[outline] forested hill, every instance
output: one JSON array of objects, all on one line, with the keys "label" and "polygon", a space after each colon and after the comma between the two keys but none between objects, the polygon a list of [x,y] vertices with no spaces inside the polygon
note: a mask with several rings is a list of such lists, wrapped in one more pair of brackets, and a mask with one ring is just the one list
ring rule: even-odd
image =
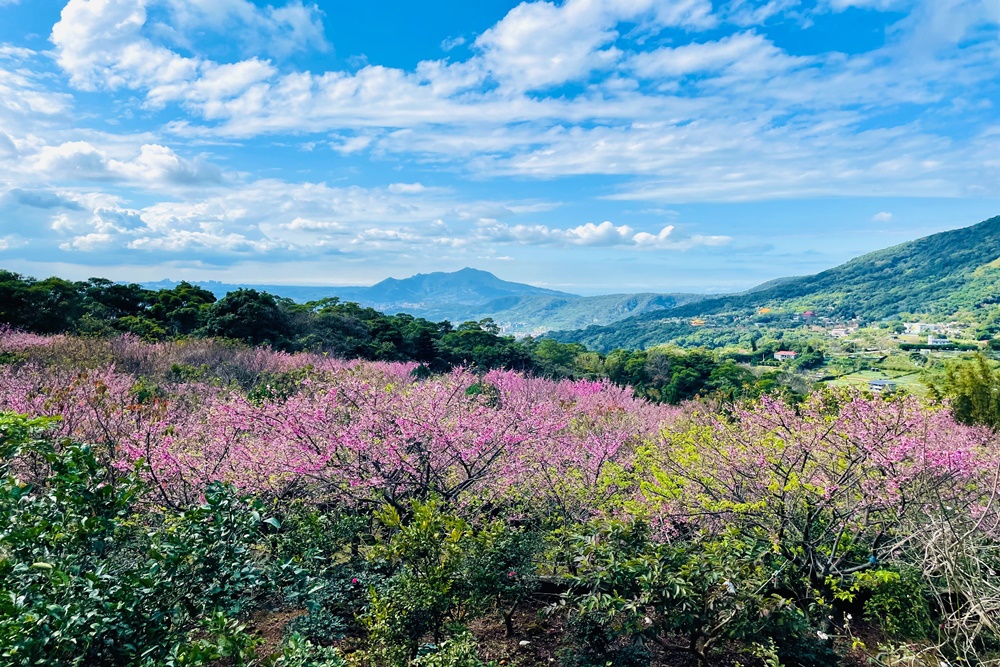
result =
[{"label": "forested hill", "polygon": [[992,316],[1000,297],[1000,216],[972,226],[940,233],[867,254],[839,266],[811,276],[775,281],[743,293],[704,300],[623,320],[611,326],[559,332],[551,335],[557,340],[578,342],[600,349],[617,347],[634,348],[669,342],[676,336],[679,321],[688,318],[742,318],[764,308],[788,312],[813,311],[817,316],[872,321],[903,313],[949,316],[963,311],[973,313],[978,321]]}]

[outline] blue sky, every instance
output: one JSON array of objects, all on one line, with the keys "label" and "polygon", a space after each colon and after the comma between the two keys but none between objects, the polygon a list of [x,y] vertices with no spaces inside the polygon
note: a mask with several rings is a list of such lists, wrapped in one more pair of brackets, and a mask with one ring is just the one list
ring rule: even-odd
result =
[{"label": "blue sky", "polygon": [[625,291],[731,291],[781,276],[814,273],[864,252],[1000,214],[1000,116],[997,112],[1000,8],[995,0],[574,0],[518,3],[496,0],[269,2],[226,0],[0,0],[0,266],[31,275],[104,276],[119,280],[200,279],[273,284],[370,284],[385,277],[474,266],[510,279],[585,293]]}]

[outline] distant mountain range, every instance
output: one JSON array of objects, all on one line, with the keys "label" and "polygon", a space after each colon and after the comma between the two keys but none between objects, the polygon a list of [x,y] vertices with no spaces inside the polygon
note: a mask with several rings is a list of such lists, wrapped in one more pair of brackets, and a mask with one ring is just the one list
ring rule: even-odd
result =
[{"label": "distant mountain range", "polygon": [[554,332],[551,336],[561,341],[582,343],[594,349],[641,348],[669,342],[694,330],[692,322],[721,326],[747,319],[765,308],[775,312],[812,312],[815,316],[844,320],[856,318],[866,321],[875,321],[901,315],[944,317],[964,314],[978,322],[1000,321],[1000,216],[972,226],[936,234],[865,255],[816,275],[771,281],[743,293],[703,299],[668,309],[644,313],[615,322],[612,326],[592,326],[582,330]]},{"label": "distant mountain range", "polygon": [[[503,280],[486,271],[466,268],[458,271],[418,274],[405,279],[388,278],[370,287],[341,287],[227,284],[214,281],[192,283],[212,291],[218,298],[238,288],[251,288],[303,302],[335,297],[390,313],[404,312],[436,321],[447,320],[454,322],[492,318],[513,333],[530,333],[558,329],[575,329],[593,325],[603,325],[646,312],[679,306],[706,297],[698,294],[624,294],[587,297]],[[170,288],[178,283],[165,280],[144,285],[151,289]]]}]

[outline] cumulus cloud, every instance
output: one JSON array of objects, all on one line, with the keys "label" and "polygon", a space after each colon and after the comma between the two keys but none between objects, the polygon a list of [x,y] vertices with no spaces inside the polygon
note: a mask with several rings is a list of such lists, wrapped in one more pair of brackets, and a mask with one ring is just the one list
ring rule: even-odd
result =
[{"label": "cumulus cloud", "polygon": [[[191,48],[190,34],[203,29],[213,30],[220,34],[240,34],[240,44],[262,50],[268,49],[282,55],[298,49],[327,49],[318,8],[295,2],[279,7],[261,8],[246,0],[104,0],[97,2],[70,0],[64,8],[59,22],[54,25],[51,38],[57,49],[57,60],[78,87],[88,90],[125,87],[147,89],[151,103],[160,104],[190,94],[196,98],[208,89],[220,96],[245,91],[247,86],[274,72],[256,58],[229,65],[220,65],[200,57],[184,57],[164,44]],[[170,20],[156,21],[150,18],[150,12],[164,11]]]},{"label": "cumulus cloud", "polygon": [[27,191],[16,188],[9,191],[6,196],[18,204],[39,209],[53,209],[62,208],[72,210],[84,210],[79,202],[64,195],[51,191],[39,190]]},{"label": "cumulus cloud", "polygon": [[168,147],[155,144],[147,144],[140,147],[140,154],[130,161],[111,161],[110,166],[112,170],[131,180],[143,180],[148,182],[181,185],[196,185],[217,184],[222,182],[222,173],[218,167],[201,158],[190,160],[183,159]]},{"label": "cumulus cloud", "polygon": [[892,220],[894,216],[891,212],[879,212],[872,217],[872,221],[877,222],[888,222]]},{"label": "cumulus cloud", "polygon": [[477,231],[479,236],[492,241],[528,245],[546,245],[551,244],[576,246],[622,246],[682,250],[702,245],[724,245],[733,240],[727,236],[683,236],[676,234],[674,226],[666,226],[657,233],[637,232],[629,225],[616,225],[608,220],[599,224],[587,223],[576,227],[561,229],[542,225],[508,224],[489,219],[479,220]]},{"label": "cumulus cloud", "polygon": [[259,6],[247,0],[161,0],[160,4],[170,15],[170,23],[159,22],[151,26],[151,31],[172,39],[180,46],[192,48],[190,35],[199,31],[211,30],[221,34],[239,34],[241,44],[245,50],[262,51],[281,56],[297,51],[312,49],[326,51],[329,47],[325,37],[322,22],[322,13],[315,4],[306,5],[298,0],[279,6]]},{"label": "cumulus cloud", "polygon": [[74,141],[52,146],[43,146],[26,162],[30,169],[39,176],[50,179],[72,181],[121,181],[142,183],[155,187],[184,186],[199,186],[222,183],[222,174],[219,168],[201,158],[183,159],[168,147],[156,144],[147,144],[140,147],[139,154],[123,159],[116,159],[103,150],[85,141]]},{"label": "cumulus cloud", "polygon": [[[87,263],[91,257],[106,257],[135,252],[154,261],[194,257],[207,264],[224,265],[253,259],[296,261],[335,255],[361,258],[410,253],[437,256],[444,250],[469,261],[506,246],[685,250],[698,246],[725,243],[726,237],[681,236],[673,226],[639,232],[630,225],[607,222],[562,226],[538,224],[530,220],[551,206],[543,203],[466,200],[447,190],[399,182],[376,188],[334,187],[321,183],[294,183],[265,179],[178,200],[135,207],[117,197],[69,190],[13,190],[0,198],[0,220],[18,220],[11,228],[0,224],[0,237],[10,236],[11,247],[20,242],[27,247],[17,250],[26,258],[51,258],[54,251],[65,254],[65,261]],[[58,155],[94,155],[81,147],[64,147]]]}]

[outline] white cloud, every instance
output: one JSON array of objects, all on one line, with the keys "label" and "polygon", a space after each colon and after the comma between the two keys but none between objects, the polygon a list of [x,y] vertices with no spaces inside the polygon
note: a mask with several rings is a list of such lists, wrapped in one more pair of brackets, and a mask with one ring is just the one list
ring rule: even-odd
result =
[{"label": "white cloud", "polygon": [[459,36],[454,38],[449,38],[442,41],[441,46],[442,50],[446,51],[450,51],[456,48],[465,44],[467,40],[464,36]]},{"label": "white cloud", "polygon": [[425,186],[419,183],[391,183],[388,187],[389,192],[396,194],[418,194],[426,191],[428,189]]},{"label": "white cloud", "polygon": [[790,9],[800,6],[800,0],[733,0],[725,9],[725,20],[740,26],[752,26],[764,24],[771,18],[780,15]]},{"label": "white cloud", "polygon": [[128,162],[110,161],[110,168],[130,180],[145,181],[156,184],[164,183],[174,185],[201,185],[222,183],[223,178],[219,168],[202,159],[184,160],[165,145],[142,145],[139,156]]},{"label": "white cloud", "polygon": [[608,246],[631,242],[635,234],[633,229],[626,225],[616,226],[609,221],[604,221],[598,225],[587,223],[583,225],[565,230],[553,230],[553,237],[572,244]]},{"label": "white cloud", "polygon": [[48,174],[56,177],[60,180],[93,179],[105,179],[111,176],[106,156],[89,143],[80,141],[66,143],[56,146],[46,146],[42,148],[33,160],[34,171],[41,174]]},{"label": "white cloud", "polygon": [[724,245],[733,240],[727,236],[683,236],[675,234],[675,226],[666,226],[657,233],[637,232],[628,225],[616,225],[608,220],[599,224],[589,223],[567,229],[551,228],[545,225],[508,224],[489,219],[481,219],[476,226],[479,237],[493,242],[510,243],[521,245],[553,245],[609,247],[617,246],[682,250],[705,245]]},{"label": "white cloud", "polygon": [[54,25],[51,38],[56,47],[58,64],[69,74],[73,84],[85,90],[94,90],[104,86],[112,89],[124,86],[156,90],[162,86],[181,86],[195,77],[200,63],[195,59],[185,58],[165,47],[155,45],[140,33],[146,21],[146,0],[102,0],[98,2],[71,0],[63,9],[60,21]]},{"label": "white cloud", "polygon": [[200,186],[222,183],[222,173],[217,167],[200,158],[189,160],[183,159],[168,147],[155,144],[141,145],[138,154],[122,159],[117,159],[87,141],[73,141],[53,146],[44,146],[26,161],[28,168],[40,178],[59,181],[95,180],[100,181],[120,181],[140,183],[156,188],[169,188],[173,186]]},{"label": "white cloud", "polygon": [[882,11],[912,4],[913,0],[826,0],[834,11],[843,11],[850,8],[872,9]]},{"label": "white cloud", "polygon": [[[32,49],[14,46],[10,44],[0,44],[0,58],[5,59],[27,60],[29,58],[37,55],[37,52]],[[2,0],[0,0],[0,6],[2,6]]]},{"label": "white cloud", "polygon": [[[48,90],[41,77],[34,76],[25,68],[16,62],[9,64],[0,63],[0,122],[12,123],[11,117],[16,116],[23,122],[37,121],[37,116],[52,116],[66,112],[70,105],[70,97],[65,94]],[[19,56],[13,60],[20,60]],[[5,130],[11,130],[9,126]]]},{"label": "white cloud", "polygon": [[[17,190],[0,197],[0,220],[18,220],[14,226],[0,224],[0,237],[10,236],[12,244],[24,241],[23,258],[49,260],[57,248],[71,262],[84,263],[126,252],[140,252],[153,263],[177,258],[196,258],[207,265],[221,266],[254,258],[293,261],[334,255],[358,258],[379,258],[411,253],[439,257],[444,250],[467,262],[505,246],[544,246],[568,248],[622,248],[680,250],[725,242],[725,237],[679,236],[672,225],[652,233],[608,221],[561,227],[523,221],[552,206],[534,202],[466,201],[445,190],[409,183],[393,183],[382,188],[334,187],[321,183],[292,183],[267,179],[198,193],[179,191],[175,200],[134,207],[114,196],[68,190]],[[65,160],[99,173],[113,173],[113,161],[87,145],[60,145],[44,153],[47,167],[66,170]],[[162,155],[161,147],[152,147],[129,164],[137,164]],[[30,219],[35,230],[28,236]]]},{"label": "white cloud", "polygon": [[681,46],[664,48],[635,55],[629,63],[638,76],[645,78],[682,77],[688,75],[732,69],[739,70],[739,74],[744,77],[758,76],[777,73],[809,62],[808,58],[794,58],[789,56],[767,39],[753,32],[746,32],[728,36],[717,41],[700,43],[696,42]]},{"label": "white cloud", "polygon": [[321,12],[316,5],[305,5],[299,0],[277,7],[269,5],[262,7],[246,0],[160,0],[170,13],[172,21],[169,25],[159,24],[152,29],[174,37],[180,45],[191,47],[189,35],[205,29],[213,30],[219,34],[238,34],[244,48],[263,51],[280,56],[296,51],[313,49],[324,51],[329,48],[324,35]]},{"label": "white cloud", "polygon": [[669,2],[656,2],[652,0],[566,0],[561,6],[548,2],[524,2],[513,9],[497,24],[478,37],[474,44],[482,54],[483,65],[490,75],[511,90],[532,90],[582,79],[594,71],[606,70],[618,62],[624,54],[612,44],[618,36],[617,25],[624,21],[643,21],[662,27],[708,28],[715,24],[709,0],[676,0]]},{"label": "white cloud", "polygon": [[[682,171],[692,184],[683,198],[706,197],[702,183],[722,176],[721,191],[740,190],[742,198],[759,186],[763,197],[814,193],[823,177],[816,156],[795,146],[822,147],[835,192],[873,191],[864,173],[876,171],[867,155],[898,147],[898,133],[858,129],[870,118],[882,118],[900,105],[972,105],[982,82],[993,78],[995,54],[971,47],[940,61],[914,55],[905,45],[927,30],[946,35],[963,35],[992,16],[978,0],[927,0],[890,35],[892,41],[877,51],[850,56],[834,53],[803,57],[785,52],[759,31],[736,32],[707,42],[698,38],[700,29],[719,26],[720,16],[741,24],[757,24],[795,7],[793,0],[734,0],[713,14],[709,0],[580,0],[523,2],[477,38],[468,61],[423,61],[412,72],[370,64],[354,72],[288,72],[258,57],[224,65],[198,56],[184,57],[151,38],[145,7],[160,3],[173,8],[173,24],[156,23],[157,30],[179,33],[253,11],[244,0],[226,0],[212,13],[207,0],[106,0],[99,4],[71,0],[53,34],[60,63],[78,85],[93,87],[125,86],[145,93],[146,104],[161,107],[176,101],[209,123],[184,118],[169,127],[180,136],[199,139],[240,138],[283,133],[330,133],[329,146],[342,155],[393,154],[459,165],[478,176],[513,175],[545,178],[571,174],[627,174],[671,179]],[[936,193],[959,188],[958,174],[942,177],[941,170],[911,167],[874,180],[897,193],[932,184]],[[913,138],[905,158],[913,165],[942,163],[943,141],[916,125],[905,129]],[[621,40],[620,30],[634,23],[650,35],[667,26],[688,31],[676,44],[648,51]],[[558,88],[568,82],[580,82],[585,92],[568,96]],[[650,192],[649,183],[638,183],[632,192]]]},{"label": "white cloud", "polygon": [[879,212],[872,217],[872,221],[877,222],[888,222],[892,220],[894,216],[891,212]]}]

